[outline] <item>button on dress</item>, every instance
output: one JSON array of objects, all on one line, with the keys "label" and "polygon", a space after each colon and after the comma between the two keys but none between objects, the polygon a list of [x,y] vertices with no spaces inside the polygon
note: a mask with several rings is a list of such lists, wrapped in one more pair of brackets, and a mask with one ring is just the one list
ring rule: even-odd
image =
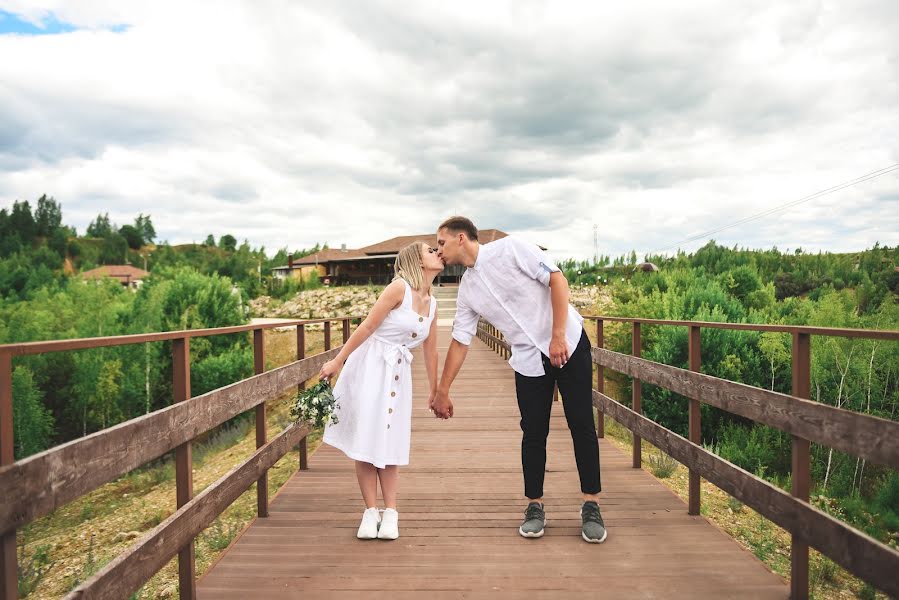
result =
[{"label": "button on dress", "polygon": [[405,293],[401,305],[389,313],[375,332],[349,356],[334,387],[334,392],[339,408],[335,410],[339,423],[326,425],[323,441],[340,450],[352,459],[370,463],[380,469],[388,465],[407,465],[409,461],[412,405],[411,350],[420,345],[427,339],[436,311],[436,300],[432,295],[428,316],[424,317],[412,309],[411,287],[405,282]]}]

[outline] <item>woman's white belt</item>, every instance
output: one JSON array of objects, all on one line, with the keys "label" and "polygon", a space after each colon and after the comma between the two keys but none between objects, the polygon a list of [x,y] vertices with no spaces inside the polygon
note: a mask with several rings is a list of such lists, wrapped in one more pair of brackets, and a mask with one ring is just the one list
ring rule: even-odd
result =
[{"label": "woman's white belt", "polygon": [[400,364],[396,361],[404,361],[408,364],[412,364],[413,356],[410,350],[404,344],[396,344],[381,337],[373,334],[371,337],[389,347],[387,349],[382,355],[383,358],[389,365]]}]

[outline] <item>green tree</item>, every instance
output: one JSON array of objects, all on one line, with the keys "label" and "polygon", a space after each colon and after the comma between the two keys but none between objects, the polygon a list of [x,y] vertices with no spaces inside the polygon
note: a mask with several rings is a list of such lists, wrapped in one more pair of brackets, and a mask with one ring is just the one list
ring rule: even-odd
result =
[{"label": "green tree", "polygon": [[144,244],[152,244],[156,237],[156,232],[151,220],[151,216],[141,214],[136,218],[134,226],[139,233]]},{"label": "green tree", "polygon": [[66,258],[66,253],[68,242],[67,228],[61,227],[53,229],[47,242],[48,247],[59,256],[62,258]]},{"label": "green tree", "polygon": [[61,207],[52,197],[48,198],[45,193],[38,200],[37,208],[35,213],[36,229],[37,236],[50,237],[62,224],[62,214]]},{"label": "green tree", "polygon": [[203,246],[204,245],[208,247],[215,247],[216,245],[215,239],[213,235],[209,234],[204,242]]},{"label": "green tree", "polygon": [[237,241],[235,237],[229,234],[226,234],[220,237],[219,243],[219,247],[224,250],[231,252],[236,251],[236,247]]},{"label": "green tree", "polygon": [[30,204],[26,201],[21,202],[17,201],[14,204],[8,220],[8,228],[20,238],[24,244],[29,245],[34,239],[37,234],[37,225],[32,214]]},{"label": "green tree", "polygon": [[722,282],[727,291],[745,304],[747,297],[752,293],[760,289],[762,286],[761,282],[754,268],[747,266],[739,266],[726,272],[722,276]]},{"label": "green tree", "polygon": [[90,223],[86,231],[87,237],[104,238],[112,235],[114,231],[109,219],[108,213],[98,214],[95,220]]},{"label": "green tree", "polygon": [[[216,275],[208,276],[189,268],[154,270],[154,276],[137,292],[130,319],[137,331],[167,331],[230,326],[244,323],[239,294],[235,293],[231,280]],[[238,380],[252,373],[252,356],[247,335],[239,335],[191,339],[192,391],[195,395]],[[151,384],[151,409],[158,409],[171,403],[171,342],[150,346],[144,359],[136,362],[136,366],[143,371],[148,363],[159,369],[158,376]],[[144,381],[141,371],[125,377],[125,381]]]},{"label": "green tree", "polygon": [[759,344],[759,349],[767,361],[770,366],[771,377],[770,386],[771,391],[775,389],[775,380],[778,370],[790,364],[791,356],[791,352],[786,345],[784,334],[772,332],[765,332],[760,335]]},{"label": "green tree", "polygon": [[136,226],[128,225],[126,224],[120,228],[118,233],[125,239],[128,247],[132,249],[137,250],[143,246],[145,241],[140,231]]},{"label": "green tree", "polygon": [[119,382],[122,376],[122,360],[114,359],[103,363],[99,370],[96,386],[96,395],[92,398],[91,407],[92,419],[102,429],[121,420],[122,414],[118,404],[120,388]]},{"label": "green tree", "polygon": [[14,455],[17,460],[44,450],[49,447],[53,429],[53,419],[50,413],[42,406],[43,395],[36,384],[32,373],[27,367],[18,366],[14,370],[12,376],[14,444]]}]

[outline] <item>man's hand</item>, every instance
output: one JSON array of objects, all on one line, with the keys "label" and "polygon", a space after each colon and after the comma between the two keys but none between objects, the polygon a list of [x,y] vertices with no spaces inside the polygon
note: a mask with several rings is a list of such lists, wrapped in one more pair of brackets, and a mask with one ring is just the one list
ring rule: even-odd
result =
[{"label": "man's hand", "polygon": [[430,400],[430,404],[437,418],[447,419],[453,417],[453,404],[449,397],[448,392],[442,391],[438,389]]},{"label": "man's hand", "polygon": [[553,335],[549,348],[549,357],[552,365],[558,368],[562,367],[568,362],[569,358],[567,343],[564,335]]}]

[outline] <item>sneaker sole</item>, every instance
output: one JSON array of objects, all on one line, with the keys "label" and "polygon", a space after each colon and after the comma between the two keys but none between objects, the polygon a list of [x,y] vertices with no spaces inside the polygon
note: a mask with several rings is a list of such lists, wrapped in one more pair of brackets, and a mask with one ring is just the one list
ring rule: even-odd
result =
[{"label": "sneaker sole", "polygon": [[385,535],[385,536],[378,535],[377,539],[390,541],[398,539],[399,535],[398,533],[396,536],[389,537]]},{"label": "sneaker sole", "polygon": [[606,540],[607,536],[607,531],[603,534],[602,538],[598,539],[591,539],[587,537],[585,533],[584,534],[582,530],[582,537],[586,542],[591,543],[602,543]]},{"label": "sneaker sole", "polygon": [[521,536],[527,538],[539,538],[543,536],[545,532],[546,521],[544,521],[544,529],[542,529],[538,532],[524,532],[520,527],[518,531]]}]

